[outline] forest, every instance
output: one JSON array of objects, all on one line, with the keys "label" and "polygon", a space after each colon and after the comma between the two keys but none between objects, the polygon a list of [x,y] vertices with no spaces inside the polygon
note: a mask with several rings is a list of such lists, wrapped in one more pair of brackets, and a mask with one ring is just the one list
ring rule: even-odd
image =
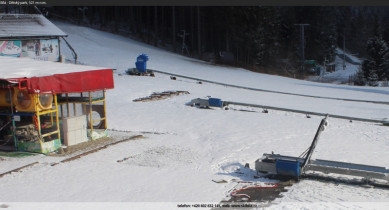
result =
[{"label": "forest", "polygon": [[213,62],[219,64],[232,65],[260,72],[290,76],[287,72],[283,72],[281,66],[288,65],[301,75],[305,75],[304,61],[313,60],[319,65],[331,64],[334,60],[336,53],[335,49],[340,48],[365,60],[362,66],[363,71],[357,77],[362,85],[366,84],[370,81],[377,81],[389,79],[389,51],[387,45],[389,38],[389,7],[359,7],[355,6],[339,7],[326,6],[322,7],[291,7],[244,6],[238,7],[224,6],[220,7],[180,6],[150,6],[136,7],[131,7],[50,7],[40,8],[49,18],[65,20],[73,23],[119,34],[162,48],[191,57]]}]

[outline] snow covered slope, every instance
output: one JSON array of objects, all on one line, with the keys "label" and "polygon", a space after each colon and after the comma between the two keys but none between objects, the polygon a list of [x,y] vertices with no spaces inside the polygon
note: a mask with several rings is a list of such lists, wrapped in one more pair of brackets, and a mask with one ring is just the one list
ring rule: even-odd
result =
[{"label": "snow covered slope", "polygon": [[[273,111],[265,114],[258,109],[234,106],[233,110],[211,109],[200,109],[184,105],[194,98],[212,96],[226,100],[316,111],[360,117],[379,119],[388,118],[389,106],[385,105],[319,99],[259,92],[204,83],[199,85],[195,81],[183,79],[170,80],[168,76],[159,74],[154,77],[119,76],[115,73],[115,89],[107,91],[108,128],[123,131],[133,131],[120,135],[144,134],[147,138],[119,144],[70,162],[51,167],[49,163],[60,161],[64,158],[39,156],[21,158],[3,158],[0,162],[0,173],[4,172],[30,162],[39,161],[40,165],[0,178],[0,201],[10,206],[25,208],[25,204],[19,202],[132,202],[127,204],[132,209],[145,209],[149,204],[151,209],[171,209],[186,203],[217,203],[225,199],[229,192],[237,184],[236,180],[259,182],[270,182],[271,180],[253,178],[254,171],[244,174],[236,173],[238,169],[245,172],[244,163],[249,163],[252,169],[256,159],[272,151],[286,155],[299,156],[310,144],[321,118],[314,116],[308,119],[305,115]],[[255,73],[237,68],[216,66],[161,50],[117,35],[62,23],[55,23],[69,35],[68,40],[77,51],[81,62],[90,65],[115,68],[122,72],[129,67],[134,67],[135,58],[142,53],[149,54],[148,68],[239,85],[304,94],[346,98],[389,101],[389,88],[355,87],[317,83]],[[330,118],[328,128],[322,135],[313,158],[377,165],[389,167],[389,128],[371,123],[353,122]],[[272,208],[294,209],[307,207],[332,208],[344,208],[389,207],[389,191],[330,183],[302,180],[270,204]],[[168,90],[182,90],[191,93],[153,102],[133,102],[133,99]],[[104,205],[74,203],[84,208],[103,209]],[[49,207],[58,207],[57,203],[42,205],[32,205],[28,208]],[[214,183],[212,179],[228,181],[223,184]],[[142,207],[138,202],[147,202]],[[112,131],[111,135],[119,135]]]},{"label": "snow covered slope", "polygon": [[[288,78],[256,73],[237,68],[217,66],[204,62],[161,50],[152,46],[137,42],[127,38],[117,35],[113,35],[108,33],[87,28],[63,23],[56,23],[60,28],[70,34],[67,39],[75,49],[79,56],[79,61],[89,65],[94,65],[118,69],[120,73],[131,67],[135,67],[136,57],[144,52],[149,55],[150,60],[147,64],[147,68],[173,73],[180,74],[216,81],[239,85],[273,90],[332,97],[340,97],[371,100],[389,99],[389,92],[388,88],[353,88],[350,92],[349,87],[326,84],[320,84],[312,82],[292,79]],[[363,94],[367,92],[372,92],[378,94]],[[70,53],[66,57],[71,58]]]}]

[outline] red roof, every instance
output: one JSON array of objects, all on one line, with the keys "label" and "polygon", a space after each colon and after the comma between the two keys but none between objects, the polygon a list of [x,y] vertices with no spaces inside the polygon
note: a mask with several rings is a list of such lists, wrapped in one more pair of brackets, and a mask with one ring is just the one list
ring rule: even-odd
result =
[{"label": "red roof", "polygon": [[5,80],[11,83],[19,83],[20,87],[28,89],[30,93],[64,93],[85,92],[102,90],[114,88],[113,74],[112,69],[82,65],[68,64],[46,61],[38,61],[27,58],[12,58],[0,56],[1,65],[0,66],[0,79]]},{"label": "red roof", "polygon": [[113,74],[111,69],[106,69],[102,70],[95,70],[63,74],[55,74],[50,76],[38,77],[33,77],[28,79],[27,86],[29,92],[40,93],[45,93],[49,92],[54,93],[64,93],[85,92],[102,90],[114,88]]}]

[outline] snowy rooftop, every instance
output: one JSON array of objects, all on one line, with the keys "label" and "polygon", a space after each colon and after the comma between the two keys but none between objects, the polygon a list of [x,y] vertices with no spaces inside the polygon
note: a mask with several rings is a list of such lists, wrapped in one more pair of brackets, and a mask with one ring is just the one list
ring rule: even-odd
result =
[{"label": "snowy rooftop", "polygon": [[56,62],[35,60],[28,58],[17,58],[2,56],[0,56],[0,79],[22,78],[25,77],[29,78],[32,77],[39,77],[52,75],[57,74],[62,74],[76,72],[81,72],[86,71],[108,69],[106,68],[91,66],[81,65],[60,63]]},{"label": "snowy rooftop", "polygon": [[30,37],[53,36],[67,36],[67,34],[65,33],[43,16],[44,15],[33,14],[0,14],[0,38],[21,37]]}]

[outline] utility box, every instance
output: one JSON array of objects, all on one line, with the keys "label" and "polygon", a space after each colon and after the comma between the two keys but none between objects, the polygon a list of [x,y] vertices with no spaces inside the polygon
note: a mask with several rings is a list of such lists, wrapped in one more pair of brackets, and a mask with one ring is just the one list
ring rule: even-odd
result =
[{"label": "utility box", "polygon": [[209,106],[218,107],[223,107],[223,103],[221,99],[217,98],[209,98]]},{"label": "utility box", "polygon": [[298,161],[279,160],[276,160],[276,170],[278,175],[280,175],[294,177],[298,178],[300,175],[300,162]]},{"label": "utility box", "polygon": [[87,132],[87,122],[86,115],[82,115],[80,116],[76,116],[72,117],[64,118],[63,123],[64,144],[64,145],[69,146],[75,145],[84,142],[88,141]]},{"label": "utility box", "polygon": [[136,64],[135,62],[136,68],[137,70],[142,73],[146,73],[146,63],[149,59],[147,55],[146,54],[142,54],[138,56],[137,59]]}]

